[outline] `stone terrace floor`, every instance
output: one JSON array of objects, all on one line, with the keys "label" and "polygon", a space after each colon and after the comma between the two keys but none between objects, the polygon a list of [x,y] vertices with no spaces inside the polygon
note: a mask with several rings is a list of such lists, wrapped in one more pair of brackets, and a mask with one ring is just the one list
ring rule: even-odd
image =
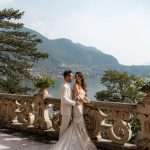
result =
[{"label": "stone terrace floor", "polygon": [[50,144],[43,143],[32,140],[29,138],[21,137],[13,134],[9,134],[1,132],[0,133],[0,150],[49,150],[50,148]]},{"label": "stone terrace floor", "polygon": [[5,129],[0,129],[0,150],[49,150],[51,146],[51,144],[53,144],[57,142],[55,141],[49,141],[49,140],[44,138],[40,136],[37,136],[37,137],[33,135],[25,133],[18,132],[14,131],[12,131]]}]

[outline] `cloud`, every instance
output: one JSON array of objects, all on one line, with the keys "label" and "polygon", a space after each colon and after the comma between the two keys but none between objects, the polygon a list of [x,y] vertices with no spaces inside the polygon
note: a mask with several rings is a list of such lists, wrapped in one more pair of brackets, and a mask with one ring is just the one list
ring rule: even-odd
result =
[{"label": "cloud", "polygon": [[0,0],[0,5],[3,5],[11,3],[15,1],[16,0]]}]

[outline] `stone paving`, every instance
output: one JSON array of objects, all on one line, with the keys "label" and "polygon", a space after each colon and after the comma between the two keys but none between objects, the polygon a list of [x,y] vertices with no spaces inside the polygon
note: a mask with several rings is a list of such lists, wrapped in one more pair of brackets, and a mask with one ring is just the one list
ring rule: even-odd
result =
[{"label": "stone paving", "polygon": [[0,134],[0,150],[49,150],[50,148],[50,144],[46,144],[30,140],[29,138],[19,137],[11,134],[1,133]]},{"label": "stone paving", "polygon": [[[3,131],[1,132],[0,130],[0,150],[50,150],[51,144],[53,144],[57,142],[55,141],[48,141],[46,140],[45,142],[43,141],[42,140],[42,138],[39,139],[39,136],[37,141],[37,138],[36,140],[34,139],[33,141],[33,136],[29,137],[30,136],[26,137],[25,136],[17,132],[11,133],[3,132]],[[41,141],[42,141],[41,143],[40,141]]]}]

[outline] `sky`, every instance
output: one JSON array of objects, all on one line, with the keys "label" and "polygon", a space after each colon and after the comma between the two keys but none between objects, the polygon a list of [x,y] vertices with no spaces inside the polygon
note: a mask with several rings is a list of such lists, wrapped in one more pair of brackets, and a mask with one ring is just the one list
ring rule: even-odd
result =
[{"label": "sky", "polygon": [[26,27],[36,30],[50,39],[62,38],[66,38],[70,39],[74,42],[81,43],[88,46],[92,46],[97,48],[103,52],[114,56],[118,59],[119,63],[127,65],[137,65],[150,64],[150,0],[0,0],[0,9],[7,8],[14,8],[19,9],[26,12],[22,20]]}]

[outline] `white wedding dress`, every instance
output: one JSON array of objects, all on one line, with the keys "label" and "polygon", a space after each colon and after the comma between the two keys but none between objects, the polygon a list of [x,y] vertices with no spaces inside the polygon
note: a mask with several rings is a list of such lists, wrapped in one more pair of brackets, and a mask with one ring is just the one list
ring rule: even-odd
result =
[{"label": "white wedding dress", "polygon": [[[84,121],[83,112],[83,104],[79,104],[81,105],[75,105],[73,108],[73,119],[71,124],[65,132],[60,138],[58,142],[51,147],[50,150],[97,150],[96,146],[94,144],[91,140],[87,133]],[[80,94],[79,96],[83,98],[85,97],[85,92],[84,90],[80,90]]]}]

